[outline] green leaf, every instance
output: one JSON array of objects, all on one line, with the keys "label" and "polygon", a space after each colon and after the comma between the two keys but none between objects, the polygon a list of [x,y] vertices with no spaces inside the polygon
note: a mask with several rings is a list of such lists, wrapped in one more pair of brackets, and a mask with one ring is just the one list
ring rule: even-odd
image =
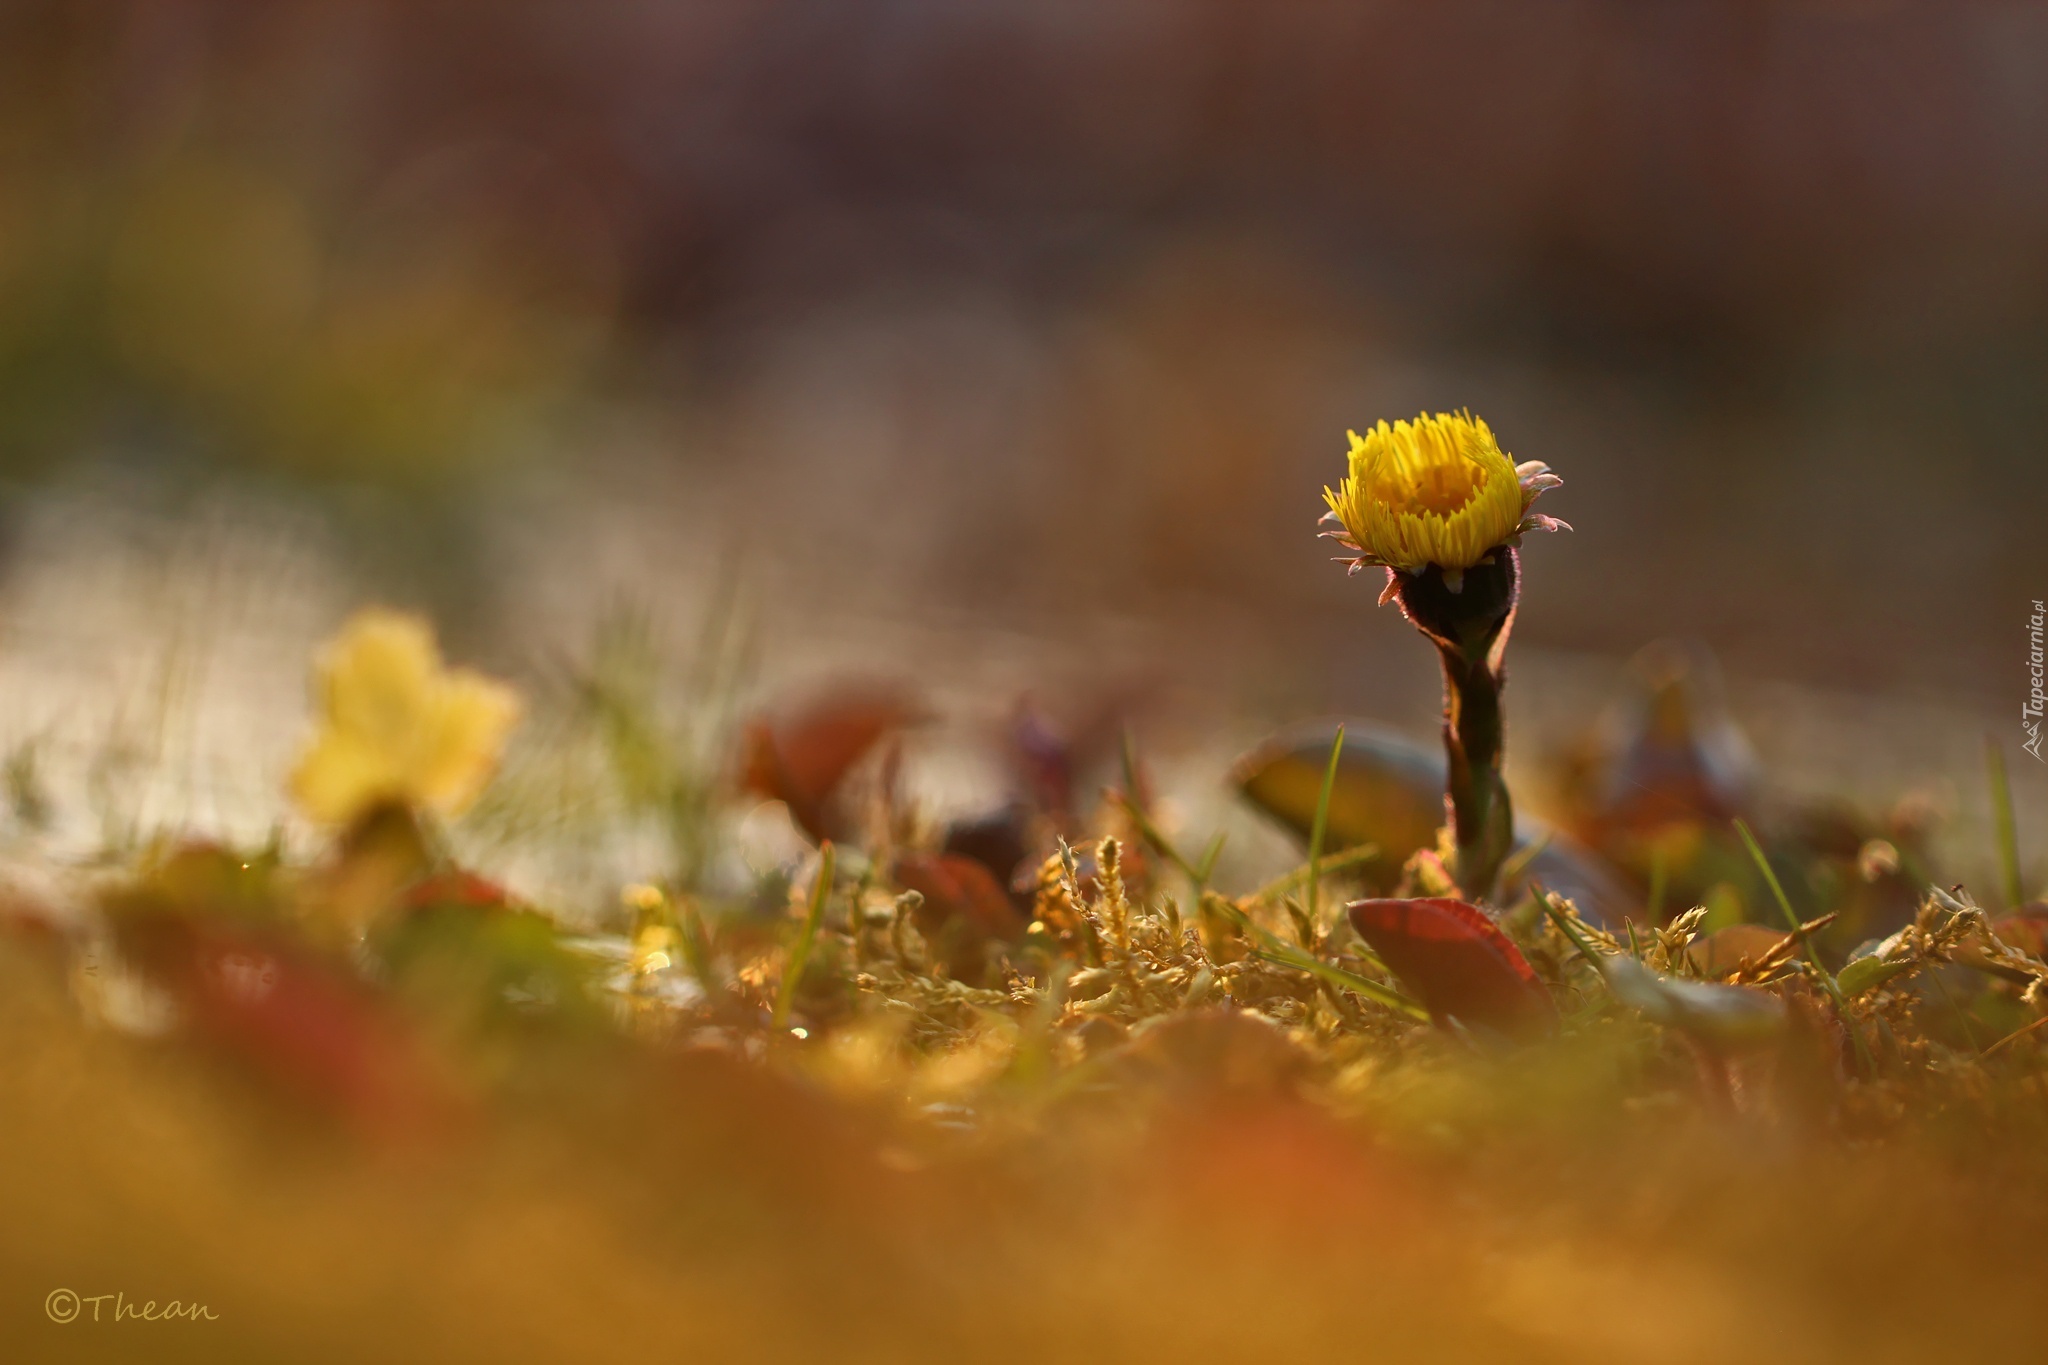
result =
[{"label": "green leaf", "polygon": [[1787,1021],[1783,1002],[1768,993],[1745,987],[1695,982],[1663,977],[1626,955],[1600,958],[1598,964],[1614,996],[1655,1022],[1679,1029],[1699,1042],[1720,1048],[1743,1048],[1770,1041],[1782,1032]]},{"label": "green leaf", "polygon": [[1885,961],[1873,955],[1855,959],[1845,965],[1837,976],[1838,985],[1845,999],[1858,996],[1916,968],[1919,963],[1911,961]]}]

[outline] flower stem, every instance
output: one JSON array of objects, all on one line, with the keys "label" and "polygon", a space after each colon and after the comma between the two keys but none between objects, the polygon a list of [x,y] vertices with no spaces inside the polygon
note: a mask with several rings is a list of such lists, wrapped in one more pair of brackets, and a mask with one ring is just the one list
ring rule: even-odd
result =
[{"label": "flower stem", "polygon": [[1515,549],[1502,546],[1485,562],[1463,571],[1455,589],[1436,565],[1397,578],[1397,596],[1406,617],[1438,647],[1445,681],[1444,740],[1448,762],[1447,804],[1455,841],[1453,876],[1464,895],[1475,901],[1490,897],[1514,839],[1511,801],[1501,773],[1505,735],[1500,693],[1505,682],[1502,659],[1518,601],[1519,567]]}]

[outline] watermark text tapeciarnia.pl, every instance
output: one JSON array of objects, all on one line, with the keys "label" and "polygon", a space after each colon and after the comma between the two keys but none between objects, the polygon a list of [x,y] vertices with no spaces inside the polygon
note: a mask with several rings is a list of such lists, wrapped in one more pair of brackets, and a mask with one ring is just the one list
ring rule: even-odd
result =
[{"label": "watermark text tapeciarnia.pl", "polygon": [[2048,623],[2048,604],[2038,598],[2032,602],[2032,613],[2029,619],[2029,641],[2028,660],[2029,688],[2027,698],[2023,704],[2022,721],[2024,735],[2023,748],[2037,760],[2048,762],[2042,751],[2042,726],[2044,708],[2048,708],[2048,694],[2044,694],[2044,623]]}]

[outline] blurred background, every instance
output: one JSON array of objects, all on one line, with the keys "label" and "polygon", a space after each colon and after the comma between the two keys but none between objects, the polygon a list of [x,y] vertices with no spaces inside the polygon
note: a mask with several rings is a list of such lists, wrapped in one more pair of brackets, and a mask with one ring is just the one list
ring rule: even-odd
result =
[{"label": "blurred background", "polygon": [[515,670],[582,636],[605,604],[629,598],[682,633],[729,578],[758,603],[765,670],[930,669],[968,689],[1140,674],[1189,698],[1182,719],[1368,711],[1426,734],[1437,703],[1432,660],[1312,536],[1321,485],[1341,474],[1346,426],[1464,405],[1567,480],[1544,504],[1579,530],[1533,544],[1517,650],[1517,718],[1537,740],[1587,724],[1630,653],[1656,636],[1692,636],[1718,654],[1767,763],[1890,796],[1927,780],[1979,801],[1984,732],[2008,742],[2024,812],[2048,809],[2017,727],[2048,477],[2048,5],[1951,0],[1257,3],[1246,0],[699,0],[8,3],[0,16],[0,666],[10,745],[189,703],[187,758],[258,738],[268,765],[298,725],[306,646],[371,597],[433,612],[459,654]]}]

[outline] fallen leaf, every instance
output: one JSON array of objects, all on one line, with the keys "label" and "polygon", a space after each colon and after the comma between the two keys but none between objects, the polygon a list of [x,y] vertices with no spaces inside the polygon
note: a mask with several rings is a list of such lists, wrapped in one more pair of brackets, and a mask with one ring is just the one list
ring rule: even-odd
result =
[{"label": "fallen leaf", "polygon": [[823,840],[839,832],[832,807],[840,787],[851,770],[887,736],[910,723],[917,713],[898,693],[848,690],[828,696],[778,720],[756,719],[744,729],[740,779],[745,790],[785,803],[793,819],[815,839]]},{"label": "fallen leaf", "polygon": [[1450,898],[1366,899],[1349,905],[1351,925],[1441,1023],[1451,1018],[1514,1036],[1554,1032],[1557,1020],[1554,1002],[1519,949],[1481,910],[1466,902]]},{"label": "fallen leaf", "polygon": [[339,967],[272,933],[233,926],[221,920],[174,913],[129,916],[118,927],[123,950],[174,994],[196,1031],[282,1093],[330,1114],[366,1135],[383,1138],[419,1136],[453,1116],[453,1092],[403,1019],[376,992]]},{"label": "fallen leaf", "polygon": [[1688,956],[1701,975],[1710,978],[1724,977],[1735,971],[1743,962],[1757,963],[1784,941],[1787,932],[1755,924],[1731,925],[1703,936],[1693,942],[1687,949]]},{"label": "fallen leaf", "polygon": [[[1385,887],[1416,852],[1434,846],[1445,819],[1446,764],[1441,748],[1423,745],[1368,721],[1346,720],[1344,746],[1332,788],[1324,846],[1329,853],[1370,843],[1378,852],[1365,869]],[[1336,731],[1335,721],[1292,728],[1267,741],[1235,764],[1230,779],[1246,799],[1306,843],[1310,837]],[[1590,849],[1531,818],[1517,817],[1515,851],[1528,857],[1517,871],[1514,889],[1533,880],[1572,899],[1589,921],[1604,927],[1619,924],[1628,914],[1632,900],[1621,883]]]},{"label": "fallen leaf", "polygon": [[[1397,870],[1416,850],[1432,845],[1445,818],[1445,764],[1442,754],[1367,721],[1345,721],[1345,741],[1331,795],[1325,838],[1326,852],[1372,843],[1378,851],[1376,866]],[[1310,837],[1337,726],[1333,722],[1292,728],[1271,739],[1238,761],[1230,779],[1247,800],[1304,840]]]},{"label": "fallen leaf", "polygon": [[1007,938],[1022,934],[1028,922],[1018,909],[1007,890],[983,864],[963,855],[944,853],[904,853],[897,858],[893,873],[898,884],[923,895],[925,904],[919,913],[920,930],[930,936],[949,921],[964,921],[985,936]]},{"label": "fallen leaf", "polygon": [[1661,976],[1629,956],[1608,956],[1596,963],[1615,997],[1657,1023],[1677,1028],[1699,1042],[1723,1051],[1755,1046],[1779,1036],[1786,1026],[1784,1003],[1773,995],[1747,987],[1680,980]]},{"label": "fallen leaf", "polygon": [[1666,640],[1648,646],[1631,662],[1626,693],[1610,707],[1567,775],[1567,789],[1583,834],[1599,845],[1618,831],[1654,830],[1689,821],[1716,826],[1748,811],[1758,780],[1751,746],[1724,702],[1718,666],[1710,653],[1696,644]]},{"label": "fallen leaf", "polygon": [[993,814],[952,824],[946,831],[942,853],[969,858],[987,868],[999,883],[1007,887],[1021,909],[1030,906],[1039,859],[1031,854],[1029,813],[1015,804]]}]

